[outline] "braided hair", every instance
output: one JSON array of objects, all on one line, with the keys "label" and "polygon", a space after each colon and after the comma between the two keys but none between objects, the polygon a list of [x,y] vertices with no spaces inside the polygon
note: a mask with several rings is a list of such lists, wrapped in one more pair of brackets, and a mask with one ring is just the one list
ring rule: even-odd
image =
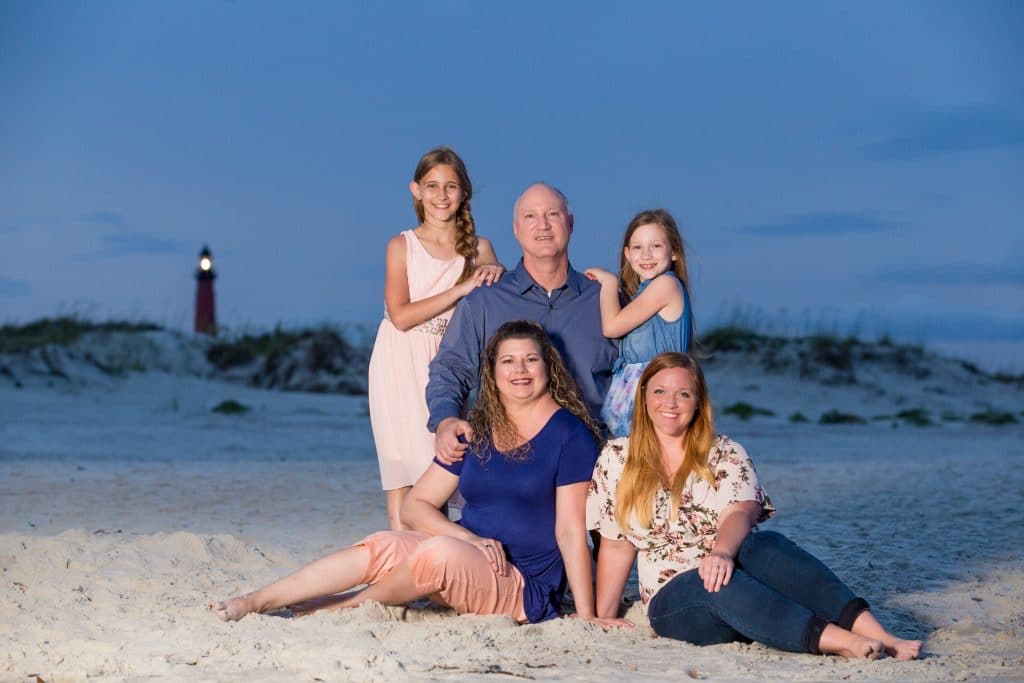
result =
[{"label": "braided hair", "polygon": [[[419,183],[425,175],[437,166],[444,165],[450,166],[458,177],[464,197],[456,213],[455,249],[465,260],[464,268],[457,282],[462,283],[472,275],[476,265],[478,242],[475,229],[475,224],[471,210],[472,184],[465,164],[455,151],[445,146],[440,146],[431,150],[421,157],[414,171],[413,181]],[[413,197],[413,204],[418,220],[422,223],[426,217],[422,201]]]}]

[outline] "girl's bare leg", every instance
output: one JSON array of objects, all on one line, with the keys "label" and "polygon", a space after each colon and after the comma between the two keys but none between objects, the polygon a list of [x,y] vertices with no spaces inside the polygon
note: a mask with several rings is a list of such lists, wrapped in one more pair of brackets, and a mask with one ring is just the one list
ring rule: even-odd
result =
[{"label": "girl's bare leg", "polygon": [[265,612],[308,600],[345,591],[360,583],[367,571],[370,559],[369,549],[362,545],[358,545],[330,554],[269,585],[247,594],[208,605],[224,621],[236,621],[253,612]]},{"label": "girl's bare leg", "polygon": [[337,595],[329,595],[291,605],[294,616],[305,616],[321,609],[332,610],[356,607],[368,601],[374,601],[387,605],[396,605],[405,604],[419,598],[424,597],[424,593],[416,587],[408,561],[404,560],[389,573],[377,582],[359,590]]},{"label": "girl's bare leg", "polygon": [[343,602],[351,598],[355,593],[365,589],[365,588],[355,591],[351,591],[347,593],[327,595],[314,598],[300,602],[287,605],[293,617],[299,617],[306,616],[320,610],[325,610],[338,609]]},{"label": "girl's bare leg", "polygon": [[905,640],[897,637],[886,630],[869,610],[864,610],[855,620],[851,628],[852,632],[869,638],[878,640],[882,642],[887,653],[898,660],[903,661],[915,659],[919,656],[922,643],[918,640]]},{"label": "girl's bare leg", "polygon": [[411,485],[385,491],[386,499],[386,506],[389,530],[394,531],[407,530],[400,520],[400,511],[405,498],[411,489]]},{"label": "girl's bare leg", "polygon": [[856,658],[877,659],[884,654],[884,646],[882,641],[865,637],[844,629],[833,624],[829,624],[823,631],[820,638],[818,648],[819,652],[826,654],[835,654],[850,658]]}]

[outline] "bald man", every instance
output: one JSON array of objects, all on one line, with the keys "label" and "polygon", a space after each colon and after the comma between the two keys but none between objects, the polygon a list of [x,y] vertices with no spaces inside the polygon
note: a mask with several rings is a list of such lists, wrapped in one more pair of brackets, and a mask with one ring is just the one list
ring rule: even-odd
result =
[{"label": "bald man", "polygon": [[612,366],[617,354],[616,346],[602,334],[599,300],[600,286],[572,268],[568,258],[568,246],[573,230],[573,216],[563,193],[546,183],[537,183],[528,187],[517,200],[514,207],[513,232],[522,250],[522,258],[516,268],[490,287],[477,288],[459,302],[449,323],[438,352],[430,365],[426,396],[429,412],[428,428],[435,433],[435,452],[442,461],[449,462],[461,459],[468,447],[458,439],[472,440],[472,428],[462,417],[467,398],[479,380],[481,358],[486,342],[497,328],[507,321],[525,319],[541,324],[564,359],[593,418],[599,420],[601,405],[609,384]]}]

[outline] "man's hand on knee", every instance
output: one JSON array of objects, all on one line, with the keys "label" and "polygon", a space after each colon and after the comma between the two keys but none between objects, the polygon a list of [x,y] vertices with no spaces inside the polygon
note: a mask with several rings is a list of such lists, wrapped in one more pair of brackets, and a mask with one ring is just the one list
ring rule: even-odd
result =
[{"label": "man's hand on knee", "polygon": [[[463,459],[469,443],[473,438],[473,429],[467,421],[453,417],[449,417],[440,422],[435,433],[435,454],[442,463],[450,465]],[[464,437],[463,441],[458,440],[460,436]]]}]

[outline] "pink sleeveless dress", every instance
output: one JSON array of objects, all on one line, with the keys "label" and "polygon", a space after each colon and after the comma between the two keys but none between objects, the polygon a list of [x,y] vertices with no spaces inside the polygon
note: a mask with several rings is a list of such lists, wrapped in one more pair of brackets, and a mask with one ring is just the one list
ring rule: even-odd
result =
[{"label": "pink sleeveless dress", "polygon": [[[425,397],[429,363],[435,355],[452,313],[453,308],[405,332],[398,330],[387,317],[380,323],[369,366],[368,399],[371,424],[379,462],[382,488],[388,490],[413,485],[433,460],[434,452],[434,435],[426,429],[428,415]],[[458,256],[449,260],[439,260],[429,254],[411,229],[400,233],[405,237],[407,250],[406,267],[411,301],[421,300],[448,289],[456,283],[464,268],[464,257]]]}]

